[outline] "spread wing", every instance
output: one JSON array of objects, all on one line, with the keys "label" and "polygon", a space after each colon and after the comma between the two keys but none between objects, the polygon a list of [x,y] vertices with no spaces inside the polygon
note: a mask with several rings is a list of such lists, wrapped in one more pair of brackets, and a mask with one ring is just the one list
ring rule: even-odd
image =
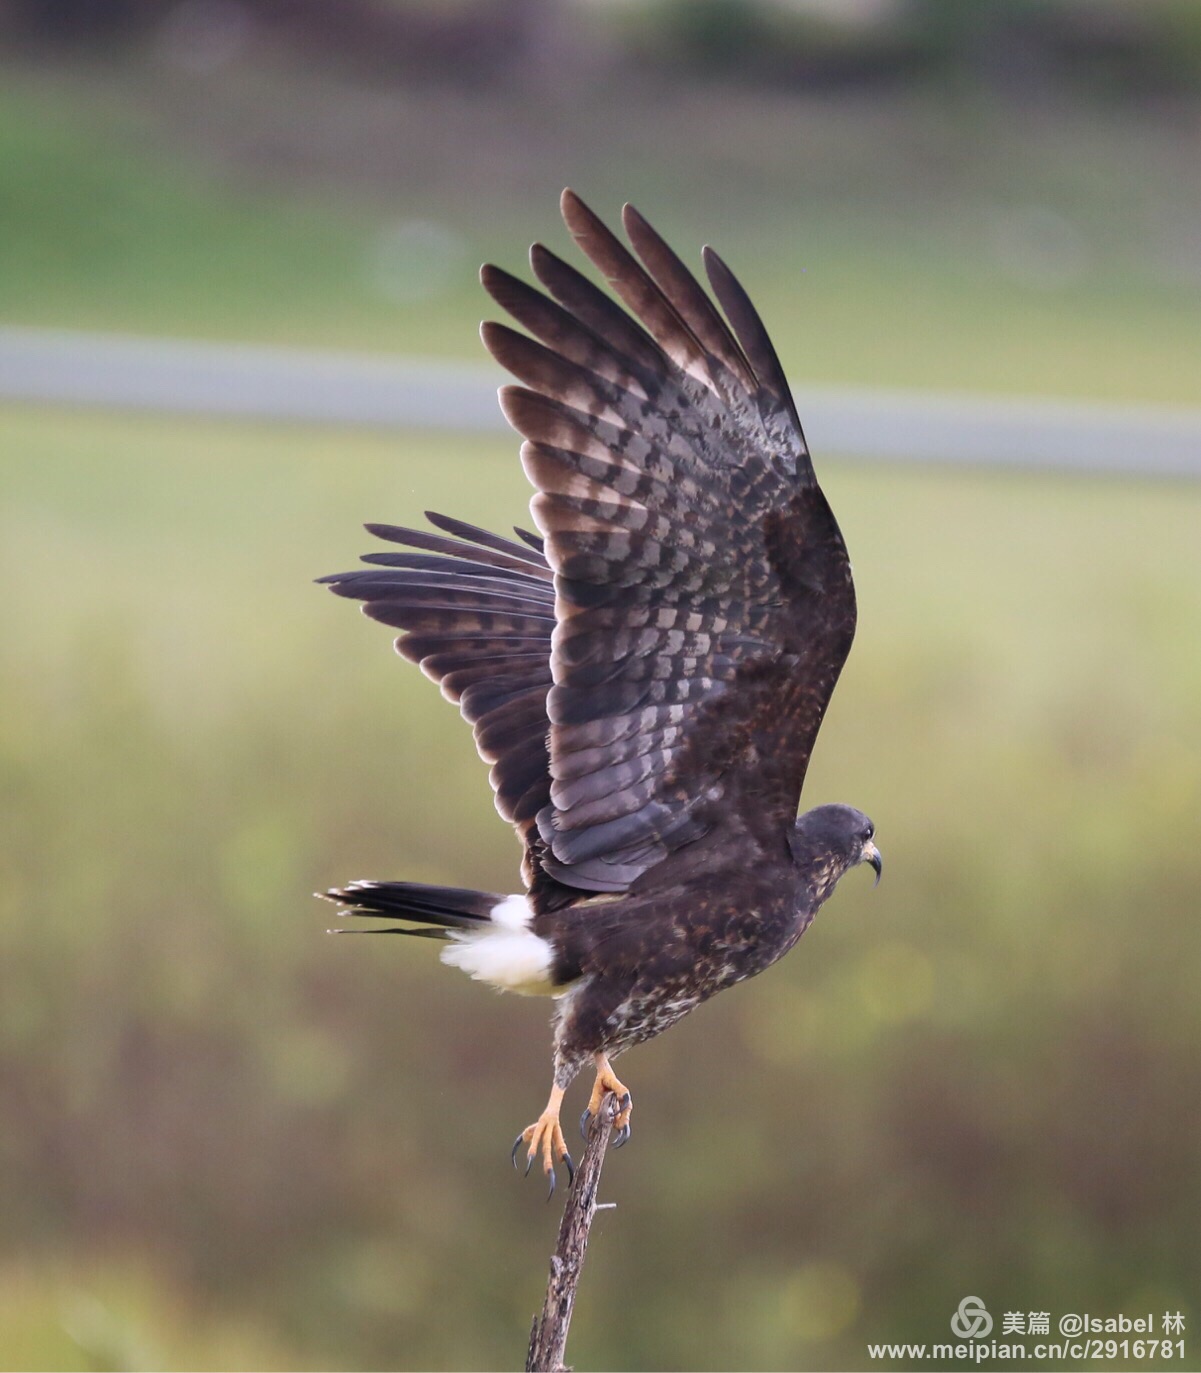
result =
[{"label": "spread wing", "polygon": [[682,263],[634,209],[626,207],[623,222],[639,261],[568,191],[561,207],[572,234],[626,308],[539,244],[530,257],[545,294],[493,266],[483,269],[484,287],[533,337],[495,323],[482,329],[487,347],[523,384],[502,390],[504,413],[525,438],[521,460],[537,491],[530,507],[544,539],[544,553],[453,522],[434,520],[456,539],[374,526],[375,533],[429,553],[370,555],[388,568],[327,579],[339,593],[363,598],[366,612],[407,632],[397,645],[459,701],[492,768],[498,806],[526,841],[526,881],[587,891],[622,891],[671,853],[731,821],[773,843],[794,818],[814,739],[854,635],[855,603],[849,563],[837,526],[815,479],[793,403],[769,338],[743,289],[718,256],[706,249],[705,267],[725,319]]},{"label": "spread wing", "polygon": [[623,223],[642,265],[573,194],[562,203],[568,228],[631,314],[545,249],[534,248],[531,265],[553,301],[492,268],[483,278],[489,291],[535,338],[498,325],[484,326],[487,347],[525,386],[502,391],[505,414],[524,437],[522,462],[537,491],[531,506],[555,580],[555,626],[551,659],[550,800],[536,816],[544,869],[563,883],[596,890],[620,890],[681,845],[697,840],[731,814],[766,838],[794,819],[814,739],[854,634],[855,604],[849,562],[836,523],[818,487],[786,381],[762,323],[736,278],[713,252],[704,254],[709,280],[732,330],[672,251],[629,206]]}]

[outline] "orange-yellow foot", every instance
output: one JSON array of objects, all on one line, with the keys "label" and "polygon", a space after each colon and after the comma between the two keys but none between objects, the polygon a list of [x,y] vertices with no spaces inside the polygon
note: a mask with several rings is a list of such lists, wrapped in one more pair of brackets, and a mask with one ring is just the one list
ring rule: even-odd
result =
[{"label": "orange-yellow foot", "polygon": [[586,1140],[591,1120],[599,1114],[605,1095],[611,1091],[617,1099],[618,1111],[613,1121],[613,1127],[615,1131],[614,1148],[621,1148],[629,1139],[631,1134],[630,1119],[632,1112],[632,1098],[630,1092],[614,1073],[605,1054],[597,1053],[595,1057],[597,1076],[588,1106],[581,1117],[580,1124],[581,1133]]},{"label": "orange-yellow foot", "polygon": [[547,1200],[553,1195],[556,1185],[555,1161],[562,1161],[567,1171],[569,1188],[574,1178],[575,1167],[565,1143],[559,1117],[564,1090],[555,1086],[552,1090],[547,1106],[538,1119],[519,1134],[514,1143],[511,1158],[516,1169],[518,1151],[523,1144],[528,1144],[525,1177],[529,1174],[536,1157],[541,1153],[543,1170],[549,1181]]}]

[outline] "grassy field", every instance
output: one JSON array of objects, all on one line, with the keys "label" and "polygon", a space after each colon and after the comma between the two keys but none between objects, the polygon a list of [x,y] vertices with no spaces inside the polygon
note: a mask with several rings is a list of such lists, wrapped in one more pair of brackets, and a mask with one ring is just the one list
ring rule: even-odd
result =
[{"label": "grassy field", "polygon": [[[6,585],[0,680],[4,997],[0,1005],[2,1367],[489,1367],[514,1363],[538,1299],[555,1218],[508,1170],[507,1143],[540,1103],[549,1061],[544,1006],[490,996],[399,941],[328,941],[313,890],[354,876],[406,876],[503,888],[515,880],[516,847],[495,814],[466,728],[428,682],[389,654],[387,633],[310,583],[368,548],[361,520],[415,521],[426,506],[496,525],[525,517],[526,490],[510,442],[193,423],[12,408],[0,413],[0,558]],[[881,469],[867,460],[822,470],[857,566],[862,631],[823,733],[806,795],[857,802],[875,817],[888,869],[880,889],[851,878],[792,959],[629,1058],[640,1128],[606,1171],[606,1194],[621,1205],[600,1224],[572,1342],[580,1367],[859,1367],[867,1340],[941,1339],[944,1307],[970,1289],[1004,1310],[1182,1310],[1195,1322],[1197,1167],[1198,926],[1190,836],[1201,795],[1201,497],[1193,488]]]},{"label": "grassy field", "polygon": [[1180,122],[1125,110],[998,107],[985,100],[943,98],[798,100],[729,91],[715,104],[685,90],[671,106],[638,85],[591,93],[585,112],[569,103],[538,116],[511,92],[397,88],[370,98],[319,75],[272,68],[227,74],[216,87],[134,60],[124,65],[4,70],[0,96],[0,312],[7,322],[476,357],[483,300],[474,272],[486,257],[520,270],[530,238],[567,250],[554,199],[568,181],[611,217],[624,197],[635,199],[695,264],[703,240],[717,244],[768,309],[775,338],[793,375],[807,381],[1195,403],[1201,366],[1201,265],[1193,223],[1201,166]]}]

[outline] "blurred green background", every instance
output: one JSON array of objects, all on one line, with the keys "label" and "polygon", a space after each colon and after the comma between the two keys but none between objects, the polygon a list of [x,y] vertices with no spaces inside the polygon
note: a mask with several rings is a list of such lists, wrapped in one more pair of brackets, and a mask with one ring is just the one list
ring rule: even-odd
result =
[{"label": "blurred green background", "polygon": [[[526,515],[515,441],[0,406],[1,635],[0,1364],[7,1369],[520,1367],[559,1214],[508,1168],[509,1141],[542,1105],[550,1068],[545,1004],[490,995],[401,941],[330,941],[313,890],[364,875],[513,889],[517,858],[463,724],[420,675],[389,656],[387,633],[310,584],[367,550],[363,519],[413,523],[429,507],[501,528]],[[797,381],[1196,405],[1201,357],[1201,7],[1167,3],[413,3],[238,0],[0,3],[0,315],[9,323],[477,358],[483,258],[520,270],[531,237],[565,249],[554,197],[569,182],[610,217],[630,197],[692,262],[713,241],[745,279]],[[817,749],[806,800],[851,800],[874,816],[888,871],[879,891],[851,876],[793,957],[622,1062],[639,1107],[632,1146],[612,1158],[568,1350],[577,1368],[862,1368],[868,1341],[942,1341],[961,1296],[978,1293],[993,1311],[1184,1312],[1196,1340],[1201,1086],[1197,856],[1201,777],[1201,492],[1191,484],[824,462],[816,462],[855,559],[861,631]]]}]

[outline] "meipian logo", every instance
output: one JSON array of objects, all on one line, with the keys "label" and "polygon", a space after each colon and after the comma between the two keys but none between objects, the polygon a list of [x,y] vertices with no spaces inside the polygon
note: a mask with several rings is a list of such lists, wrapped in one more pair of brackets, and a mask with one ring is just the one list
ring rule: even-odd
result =
[{"label": "meipian logo", "polygon": [[952,1332],[960,1338],[982,1339],[987,1337],[993,1329],[993,1319],[980,1298],[976,1296],[967,1296],[962,1299],[950,1321]]}]

